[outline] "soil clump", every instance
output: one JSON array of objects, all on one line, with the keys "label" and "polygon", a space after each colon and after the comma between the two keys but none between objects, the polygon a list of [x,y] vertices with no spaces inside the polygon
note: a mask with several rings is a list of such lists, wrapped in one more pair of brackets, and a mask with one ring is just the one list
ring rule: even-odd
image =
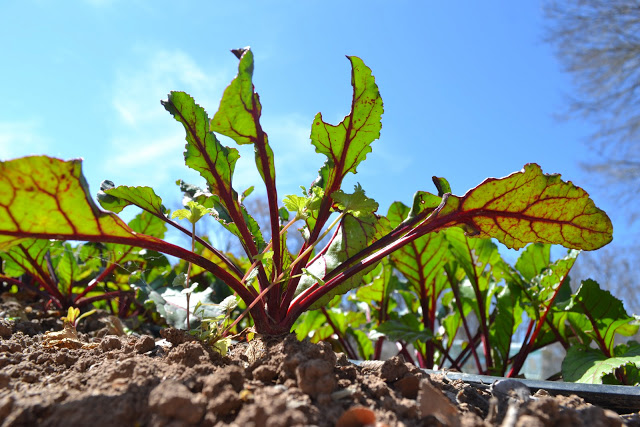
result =
[{"label": "soil clump", "polygon": [[0,320],[0,426],[214,426],[262,427],[307,426],[494,426],[607,426],[640,425],[637,415],[623,416],[587,403],[578,397],[550,396],[541,391],[532,396],[513,385],[492,389],[478,389],[460,380],[452,381],[444,375],[429,375],[398,357],[381,362],[350,363],[344,355],[335,353],[328,343],[300,342],[292,335],[256,339],[234,345],[227,356],[222,356],[182,331],[170,328],[162,331],[163,339],[150,336],[120,336],[111,334],[119,329],[103,325],[92,333],[79,333],[75,339],[47,334],[50,329],[62,330],[62,323],[53,319],[26,319]]}]

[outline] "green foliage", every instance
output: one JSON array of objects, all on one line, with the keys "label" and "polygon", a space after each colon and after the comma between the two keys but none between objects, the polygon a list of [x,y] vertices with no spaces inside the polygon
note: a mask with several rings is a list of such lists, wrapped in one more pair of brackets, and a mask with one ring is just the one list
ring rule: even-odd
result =
[{"label": "green foliage", "polygon": [[[238,74],[226,89],[214,118],[187,93],[174,91],[161,103],[185,131],[184,165],[198,172],[207,185],[203,189],[178,181],[186,206],[171,215],[151,188],[119,186],[105,180],[97,199],[108,212],[101,211],[89,196],[79,160],[64,161],[40,155],[0,163],[0,249],[10,271],[27,270],[42,280],[41,286],[58,300],[57,283],[81,282],[85,271],[66,254],[57,261],[63,279],[46,282],[46,251],[35,242],[54,240],[91,241],[113,254],[126,254],[123,259],[107,257],[108,265],[136,264],[130,283],[138,290],[138,301],[148,301],[173,324],[190,327],[189,297],[200,300],[199,308],[210,304],[208,291],[188,284],[207,275],[216,278],[208,283],[224,283],[237,295],[250,313],[256,331],[265,334],[288,333],[299,317],[317,324],[318,317],[304,312],[319,309],[330,328],[343,334],[341,345],[357,344],[350,350],[377,357],[385,335],[416,344],[425,365],[447,358],[458,328],[466,330],[466,347],[482,371],[501,372],[510,364],[517,373],[523,357],[512,360],[508,353],[511,337],[524,310],[534,323],[523,355],[532,350],[538,336],[551,337],[545,325],[561,325],[554,306],[565,281],[561,268],[570,268],[570,260],[543,278],[546,253],[530,250],[514,270],[502,261],[493,238],[509,247],[520,248],[531,242],[561,244],[568,248],[591,250],[607,244],[612,238],[612,223],[583,190],[555,175],[544,175],[538,165],[526,164],[523,170],[501,179],[490,178],[461,196],[454,196],[446,178],[433,178],[438,195],[418,190],[410,208],[398,202],[392,205],[386,217],[377,213],[378,205],[358,184],[352,193],[345,193],[342,182],[348,173],[355,173],[380,136],[383,102],[373,74],[361,59],[350,55],[352,99],[348,115],[337,125],[326,123],[318,112],[311,125],[311,144],[326,158],[313,185],[300,196],[285,196],[281,207],[276,189],[275,156],[260,122],[262,107],[253,83],[254,55],[249,48],[238,50]],[[267,192],[270,242],[243,203],[254,188],[239,192],[232,185],[239,150],[222,144],[216,133],[230,137],[237,145],[253,145],[256,166]],[[241,260],[217,249],[196,234],[195,223],[211,215],[240,242],[246,259]],[[339,315],[336,298],[371,282],[358,294],[374,296],[367,316]],[[157,274],[142,270],[149,263],[140,249],[172,255],[182,260],[171,273],[163,266]],[[290,226],[301,219],[304,242],[298,253],[291,253],[286,244]],[[167,224],[191,238],[191,250],[163,241]],[[127,225],[115,214],[131,204],[143,209],[143,216]],[[480,331],[473,335],[465,318],[473,314],[480,324]],[[31,250],[34,262],[11,264]],[[482,367],[475,348],[481,343],[486,366]],[[189,231],[173,219],[187,219],[192,225]],[[434,330],[439,322],[450,336],[444,337]],[[178,273],[186,274],[176,282],[182,291],[170,286]],[[542,307],[542,315],[531,315],[535,303]],[[615,331],[626,331],[626,324],[616,324]],[[575,309],[563,319],[575,321]],[[395,271],[403,273],[407,281],[395,277]],[[365,333],[359,324],[378,332]]]}]

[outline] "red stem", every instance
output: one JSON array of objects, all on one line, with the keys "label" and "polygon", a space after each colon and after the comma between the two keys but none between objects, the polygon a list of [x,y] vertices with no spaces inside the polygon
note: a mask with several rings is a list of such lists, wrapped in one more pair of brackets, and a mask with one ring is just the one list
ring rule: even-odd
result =
[{"label": "red stem", "polygon": [[532,350],[533,345],[536,340],[541,328],[544,324],[554,302],[568,275],[569,274],[565,274],[561,282],[559,283],[547,305],[544,307],[544,311],[540,319],[536,322],[536,327],[528,342],[523,342],[523,346],[519,354],[519,357],[515,360],[513,365],[507,376],[512,377],[517,376],[525,361],[527,356]]}]

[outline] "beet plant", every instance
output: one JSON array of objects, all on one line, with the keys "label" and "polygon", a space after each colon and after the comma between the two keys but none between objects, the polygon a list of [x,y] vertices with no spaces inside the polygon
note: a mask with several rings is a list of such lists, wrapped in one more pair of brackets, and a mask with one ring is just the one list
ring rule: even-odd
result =
[{"label": "beet plant", "polygon": [[[162,105],[186,131],[185,165],[199,172],[206,184],[205,188],[183,187],[192,205],[214,218],[238,238],[251,264],[242,269],[231,258],[174,221],[150,187],[104,186],[98,201],[109,213],[98,208],[90,197],[79,160],[64,161],[46,156],[25,157],[0,163],[0,250],[7,251],[29,239],[77,240],[126,245],[166,253],[208,271],[231,288],[248,308],[258,334],[287,334],[302,313],[324,307],[333,298],[361,285],[363,276],[372,270],[383,258],[423,237],[451,227],[462,228],[469,237],[494,238],[509,247],[519,249],[531,242],[559,244],[569,248],[595,250],[612,240],[612,223],[582,189],[556,175],[545,175],[537,164],[526,164],[522,170],[500,179],[490,178],[461,196],[454,196],[445,179],[436,179],[438,194],[418,191],[410,208],[398,222],[377,214],[378,204],[358,185],[350,192],[342,186],[345,176],[356,171],[380,135],[383,104],[373,75],[361,59],[349,56],[353,93],[350,112],[339,125],[327,124],[319,112],[312,121],[310,139],[317,152],[327,157],[316,180],[300,195],[288,195],[279,202],[273,151],[260,121],[262,107],[252,82],[254,67],[253,54],[249,48],[233,51],[239,59],[238,74],[224,92],[218,111],[211,117],[185,92],[171,92]],[[226,135],[238,144],[254,146],[256,166],[264,183],[270,212],[269,243],[242,202],[249,192],[238,192],[233,186],[234,169],[239,156],[238,149],[222,145],[215,134]],[[132,229],[115,214],[133,204],[192,238],[203,249],[199,253]],[[288,251],[286,235],[297,221],[301,221],[304,244],[296,254]],[[320,245],[326,235],[329,243]]]}]

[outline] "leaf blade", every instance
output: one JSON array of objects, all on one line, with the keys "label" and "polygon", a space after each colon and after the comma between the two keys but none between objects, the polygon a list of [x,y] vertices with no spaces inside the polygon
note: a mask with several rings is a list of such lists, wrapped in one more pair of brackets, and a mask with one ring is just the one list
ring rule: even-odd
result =
[{"label": "leaf blade", "polygon": [[585,191],[569,182],[562,181],[559,175],[545,175],[537,164],[526,164],[523,170],[500,179],[492,178],[488,179],[461,197],[455,196],[448,197],[445,204],[431,220],[438,219],[451,225],[461,225],[478,237],[488,237],[495,238],[510,248],[519,249],[532,242],[560,244],[568,248],[590,250],[598,249],[612,240],[613,226],[606,213],[597,207]]},{"label": "leaf blade", "polygon": [[359,57],[349,56],[352,67],[352,78],[353,94],[351,111],[339,125],[332,125],[323,121],[321,112],[317,114],[312,124],[311,137],[312,143],[316,148],[316,152],[326,155],[329,168],[328,182],[323,187],[333,190],[339,188],[341,181],[348,172],[356,173],[356,168],[371,150],[370,144],[379,137],[381,128],[381,118],[383,111],[382,99],[371,71]]}]

